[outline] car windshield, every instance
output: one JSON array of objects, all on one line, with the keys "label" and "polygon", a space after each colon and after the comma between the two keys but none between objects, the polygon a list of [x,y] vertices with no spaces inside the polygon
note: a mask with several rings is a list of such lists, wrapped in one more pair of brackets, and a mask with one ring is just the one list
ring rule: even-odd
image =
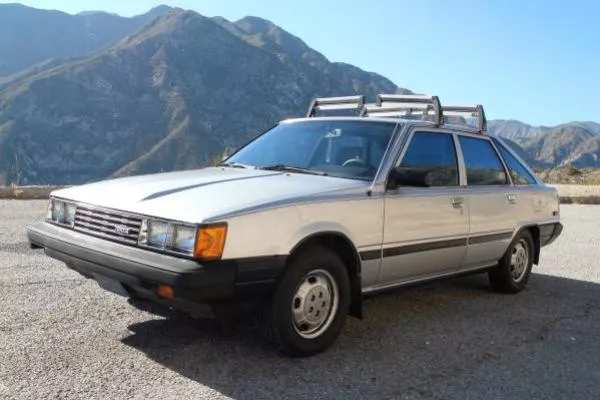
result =
[{"label": "car windshield", "polygon": [[363,121],[314,120],[308,121],[283,122],[257,138],[223,162],[226,165],[311,173],[354,179],[370,180],[374,178],[395,128],[395,124],[383,122]]}]

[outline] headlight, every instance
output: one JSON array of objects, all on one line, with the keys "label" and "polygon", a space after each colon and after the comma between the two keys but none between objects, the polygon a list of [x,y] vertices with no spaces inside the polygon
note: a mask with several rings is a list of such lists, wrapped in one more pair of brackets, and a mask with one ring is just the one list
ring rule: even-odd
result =
[{"label": "headlight", "polygon": [[72,224],[73,226],[75,221],[76,205],[72,203],[65,203],[65,223],[72,226]]},{"label": "headlight", "polygon": [[162,250],[177,252],[192,256],[194,252],[197,228],[180,224],[172,223],[156,220],[149,219],[143,221],[141,232],[139,239],[139,244],[145,246]]},{"label": "headlight", "polygon": [[61,223],[64,223],[65,211],[65,203],[61,201],[55,200],[53,200],[52,207],[52,213],[51,217],[53,221]]},{"label": "headlight", "polygon": [[168,223],[151,220],[149,220],[147,224],[147,244],[153,247],[162,248],[169,247],[172,241],[174,226]]},{"label": "headlight", "polygon": [[196,239],[197,229],[195,228],[184,226],[176,226],[172,246],[175,250],[190,254],[193,254]]},{"label": "headlight", "polygon": [[72,227],[74,225],[76,209],[76,205],[73,203],[67,202],[60,200],[55,199],[51,199],[49,204],[47,218],[52,221],[60,224],[67,225]]},{"label": "headlight", "polygon": [[188,255],[205,261],[218,259],[222,256],[226,235],[226,225],[222,224],[211,226],[207,226],[199,228],[192,226],[149,219],[143,221],[139,241],[139,245],[164,251]]}]

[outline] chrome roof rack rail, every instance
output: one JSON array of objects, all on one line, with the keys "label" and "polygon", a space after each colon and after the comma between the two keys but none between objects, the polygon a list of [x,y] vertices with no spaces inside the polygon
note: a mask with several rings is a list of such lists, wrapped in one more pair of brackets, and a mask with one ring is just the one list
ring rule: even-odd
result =
[{"label": "chrome roof rack rail", "polygon": [[370,117],[368,116],[379,117],[403,117],[415,115],[420,115],[424,117],[431,115],[434,117],[434,122],[438,125],[443,125],[443,114],[441,105],[438,96],[414,95],[379,94],[376,103],[365,105],[361,112],[361,116]]},{"label": "chrome roof rack rail", "polygon": [[358,110],[361,117],[386,117],[399,118],[415,116],[420,116],[423,120],[433,116],[433,122],[438,126],[446,124],[447,117],[477,118],[477,126],[474,127],[464,124],[484,135],[487,130],[487,122],[483,106],[479,105],[442,106],[438,96],[418,95],[379,94],[375,103],[365,104],[365,95],[318,98],[313,100],[308,110],[306,118],[314,117],[317,111],[338,110]]},{"label": "chrome roof rack rail", "polygon": [[476,129],[482,134],[485,134],[487,127],[487,121],[485,115],[484,109],[482,105],[478,104],[478,105],[449,106],[443,106],[443,115],[446,117],[451,116],[462,117],[466,117],[477,118],[477,125]]},{"label": "chrome roof rack rail", "polygon": [[358,113],[363,108],[365,96],[363,95],[357,95],[355,96],[332,97],[322,98],[317,98],[313,100],[308,110],[306,117],[309,118],[315,116],[316,111],[325,110],[343,110],[356,109]]}]

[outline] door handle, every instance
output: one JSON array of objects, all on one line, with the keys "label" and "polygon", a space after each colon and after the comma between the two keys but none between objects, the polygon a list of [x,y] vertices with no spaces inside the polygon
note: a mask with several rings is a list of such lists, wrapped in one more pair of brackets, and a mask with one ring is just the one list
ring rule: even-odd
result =
[{"label": "door handle", "polygon": [[516,203],[516,195],[512,193],[508,194],[507,193],[507,198],[509,203],[514,204]]},{"label": "door handle", "polygon": [[454,208],[462,208],[464,203],[464,197],[454,197],[452,198],[451,199],[451,203]]}]

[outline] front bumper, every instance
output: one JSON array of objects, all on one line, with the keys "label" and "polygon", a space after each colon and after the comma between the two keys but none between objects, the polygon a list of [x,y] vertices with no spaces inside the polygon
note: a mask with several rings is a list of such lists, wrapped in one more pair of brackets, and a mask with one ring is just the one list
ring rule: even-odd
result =
[{"label": "front bumper", "polygon": [[[27,232],[31,246],[44,248],[47,255],[63,262],[70,268],[91,279],[96,275],[111,278],[121,283],[131,297],[149,300],[196,314],[218,314],[236,310],[242,305],[252,306],[267,294],[285,265],[285,256],[266,257],[258,259],[217,261],[201,264],[193,260],[174,257],[98,238],[44,222],[40,222],[29,228]],[[156,292],[158,285],[170,285],[173,290],[173,299],[160,298]]]}]

